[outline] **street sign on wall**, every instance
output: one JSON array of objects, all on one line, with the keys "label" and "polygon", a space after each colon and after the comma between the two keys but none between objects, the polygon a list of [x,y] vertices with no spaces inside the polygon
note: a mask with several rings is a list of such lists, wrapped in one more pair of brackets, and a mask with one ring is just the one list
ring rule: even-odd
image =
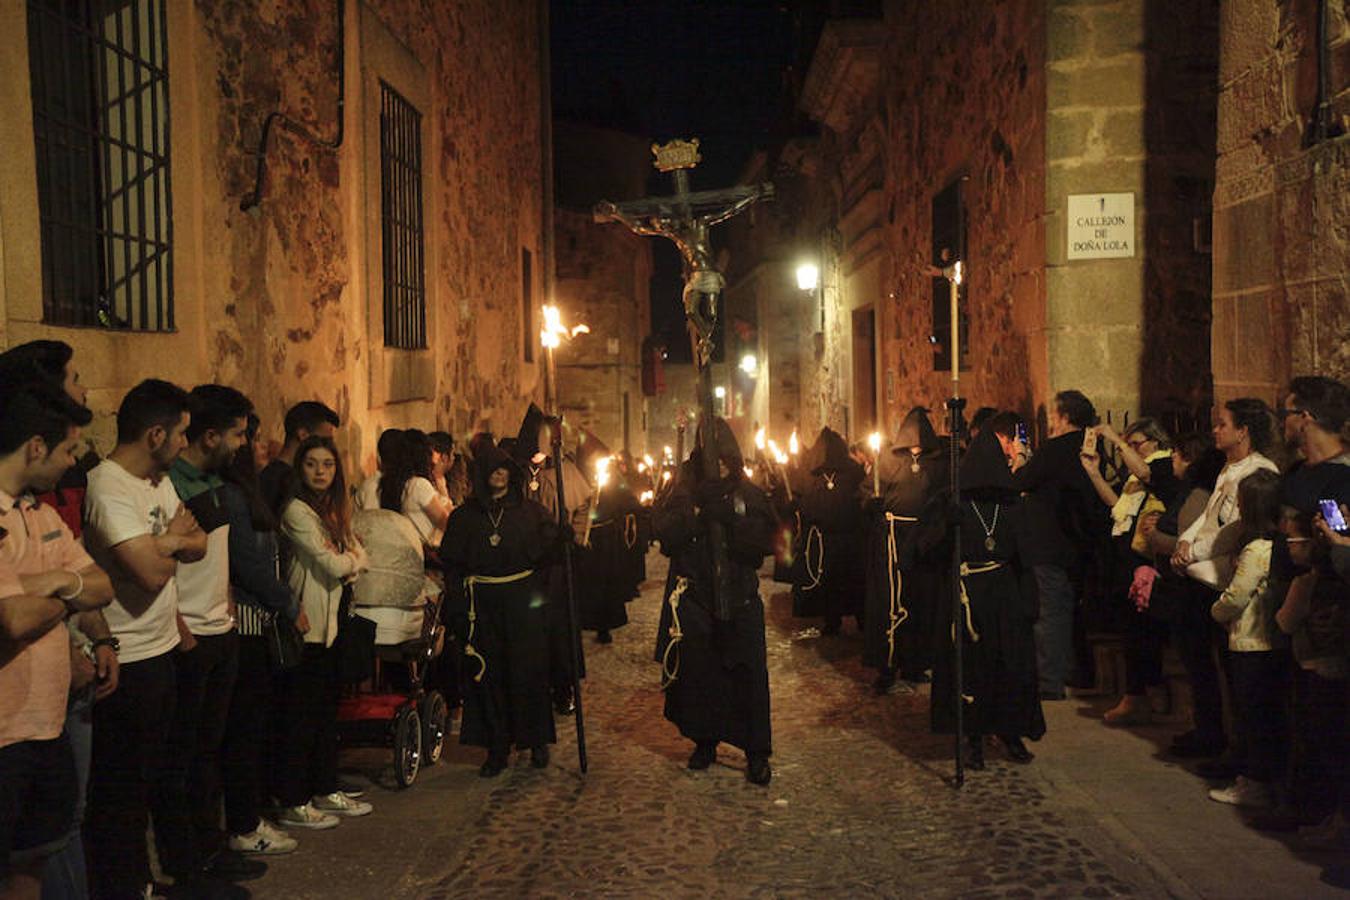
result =
[{"label": "street sign on wall", "polygon": [[1135,256],[1134,193],[1109,193],[1107,194],[1069,195],[1067,209],[1067,260],[1087,259],[1123,258]]}]

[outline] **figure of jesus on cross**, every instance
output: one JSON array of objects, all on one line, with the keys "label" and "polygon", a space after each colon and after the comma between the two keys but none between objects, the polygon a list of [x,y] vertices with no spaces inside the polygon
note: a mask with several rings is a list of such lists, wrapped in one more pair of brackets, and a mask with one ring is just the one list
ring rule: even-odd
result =
[{"label": "figure of jesus on cross", "polygon": [[[664,145],[651,145],[657,170],[672,173],[676,193],[671,197],[645,198],[619,204],[603,202],[594,207],[594,219],[600,223],[619,221],[636,234],[663,237],[672,241],[682,253],[684,274],[683,303],[695,352],[700,408],[700,457],[705,477],[715,478],[720,464],[712,437],[715,433],[710,369],[721,293],[725,281],[715,264],[709,233],[711,228],[747,209],[757,201],[773,197],[773,186],[767,183],[724,190],[690,193],[688,171],[699,163],[698,139],[672,141]],[[730,584],[726,583],[728,569],[725,533],[721,523],[709,524],[710,548],[713,562],[712,609],[715,618],[726,623],[732,619]]]},{"label": "figure of jesus on cross", "polygon": [[593,210],[595,222],[619,221],[636,234],[668,238],[681,251],[684,267],[683,301],[700,370],[710,364],[713,347],[713,333],[719,313],[717,304],[725,281],[714,262],[709,233],[711,228],[735,216],[758,201],[773,198],[773,185],[768,183],[716,191],[690,192],[688,173],[701,159],[698,153],[699,140],[695,138],[689,141],[676,140],[663,145],[652,145],[656,169],[672,173],[675,189],[674,196],[641,199],[625,203],[601,202]]}]

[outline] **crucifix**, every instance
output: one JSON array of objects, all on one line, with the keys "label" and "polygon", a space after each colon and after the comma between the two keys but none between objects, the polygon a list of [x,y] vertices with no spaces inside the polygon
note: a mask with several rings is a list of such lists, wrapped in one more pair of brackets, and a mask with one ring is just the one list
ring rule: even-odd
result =
[{"label": "crucifix", "polygon": [[[689,171],[700,162],[698,138],[651,145],[655,169],[672,174],[675,192],[672,196],[645,198],[623,203],[601,202],[592,211],[597,223],[620,222],[636,234],[666,238],[674,243],[682,255],[684,284],[682,297],[697,367],[700,408],[700,452],[705,478],[717,478],[718,471],[710,364],[712,359],[720,296],[725,280],[715,266],[709,230],[760,201],[774,198],[773,184],[745,185],[722,190],[694,192],[689,191]],[[714,563],[713,610],[718,620],[731,620],[730,593],[724,582],[727,566],[724,528],[717,522],[710,526],[710,544]]]}]

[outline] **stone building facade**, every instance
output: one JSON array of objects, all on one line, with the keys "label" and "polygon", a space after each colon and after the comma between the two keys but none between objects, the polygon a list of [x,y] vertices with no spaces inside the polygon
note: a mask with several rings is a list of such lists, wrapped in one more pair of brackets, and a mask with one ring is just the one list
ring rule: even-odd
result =
[{"label": "stone building facade", "polygon": [[[45,242],[40,195],[68,173],[51,163],[52,132],[43,130],[53,97],[75,88],[43,65],[62,26],[43,10],[63,5],[0,0],[0,19],[12,25],[0,40],[0,335],[6,345],[43,336],[72,343],[100,423],[96,432],[105,451],[111,438],[108,417],[128,387],[150,375],[189,385],[212,380],[237,386],[254,398],[269,436],[279,437],[282,411],[297,400],[319,398],[343,414],[343,448],[367,467],[373,460],[374,438],[384,426],[513,431],[526,402],[539,394],[538,300],[551,290],[552,247],[547,5],[539,0],[426,4],[402,0],[301,0],[291,3],[137,0],[117,5],[88,28],[140,52],[161,42],[158,62],[118,73],[115,51],[80,45],[100,87],[121,84],[101,94],[109,120],[136,108],[159,127],[173,204],[159,213],[172,223],[172,290],[161,293],[173,314],[146,327],[68,327],[43,304],[63,275]],[[261,130],[270,112],[288,116],[272,130],[260,203],[243,203],[254,190]],[[103,208],[121,203],[133,180],[105,158],[92,166],[100,183],[116,182]],[[147,90],[136,71],[161,76],[162,105],[135,102]],[[423,312],[410,332],[385,327],[421,305]],[[111,324],[126,318],[115,295],[107,299]]]},{"label": "stone building facade", "polygon": [[[1218,154],[1213,228],[1214,288],[1212,349],[1216,400],[1251,394],[1273,400],[1291,376],[1313,372],[1350,380],[1350,139],[1344,135],[1350,111],[1350,25],[1344,0],[1296,3],[1273,0],[1230,0],[1222,4],[1218,121]],[[1319,52],[1317,18],[1324,6],[1327,15],[1326,46]],[[1318,101],[1325,100],[1324,128],[1319,128]]]},{"label": "stone building facade", "polygon": [[651,168],[650,142],[621,132],[560,120],[555,125],[556,243],[556,283],[552,298],[568,326],[583,322],[591,331],[563,344],[557,351],[560,406],[568,419],[592,431],[613,451],[625,449],[637,455],[647,452],[648,408],[642,385],[642,349],[651,329],[650,286],[652,271],[651,238],[638,237],[619,225],[594,223],[591,209],[600,200],[620,202],[643,196]]},{"label": "stone building facade", "polygon": [[[1115,417],[1148,413],[1190,420],[1209,407],[1210,205],[1214,182],[1219,16],[1214,0],[1163,4],[1140,0],[1014,0],[996,4],[886,3],[882,17],[828,22],[802,85],[800,104],[817,132],[770,147],[750,178],[769,173],[780,188],[776,225],[747,224],[732,233],[730,306],[753,318],[767,352],[768,397],[757,400],[775,432],[799,422],[806,433],[828,423],[858,439],[874,428],[891,433],[912,404],[939,410],[951,392],[948,288],[931,270],[958,249],[966,267],[961,302],[961,392],[972,404],[1012,408],[1039,419],[1056,390],[1079,387]],[[1083,243],[1070,247],[1070,232],[1094,217],[1070,214],[1070,205],[1121,196],[1128,210],[1120,242],[1129,252],[1106,258],[1081,258]],[[797,261],[816,261],[821,285],[805,298],[788,280]]]}]

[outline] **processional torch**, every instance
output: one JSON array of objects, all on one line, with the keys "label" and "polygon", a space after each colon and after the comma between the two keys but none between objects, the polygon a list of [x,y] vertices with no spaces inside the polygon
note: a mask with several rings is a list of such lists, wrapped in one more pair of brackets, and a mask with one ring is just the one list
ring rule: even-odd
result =
[{"label": "processional torch", "polygon": [[[589,332],[589,327],[580,324],[570,330],[563,326],[560,312],[556,306],[543,306],[544,326],[541,330],[541,341],[546,353],[545,387],[546,403],[557,425],[551,429],[551,447],[554,469],[559,526],[565,533],[568,520],[563,462],[562,414],[558,399],[555,351],[563,338]],[[584,774],[588,771],[588,766],[580,676],[581,653],[579,619],[574,589],[572,543],[570,539],[563,543],[563,561],[565,581],[572,686],[579,770]]]}]

